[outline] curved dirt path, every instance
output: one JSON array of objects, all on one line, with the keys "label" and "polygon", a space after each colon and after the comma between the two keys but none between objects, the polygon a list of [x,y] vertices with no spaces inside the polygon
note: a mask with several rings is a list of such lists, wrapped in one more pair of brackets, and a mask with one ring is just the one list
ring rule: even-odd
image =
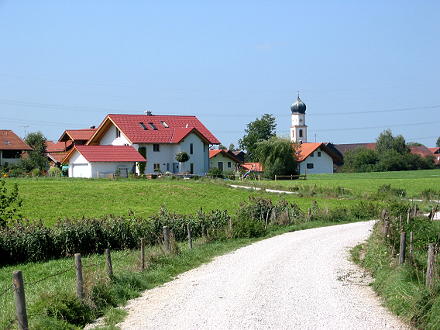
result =
[{"label": "curved dirt path", "polygon": [[374,222],[359,222],[350,224],[299,231],[285,234],[258,242],[229,254],[216,258],[210,263],[180,275],[177,279],[162,286],[145,292],[142,296],[129,302],[125,308],[129,313],[125,321],[118,325],[123,329],[306,329],[403,329],[408,328],[381,306],[378,299],[368,285],[369,280],[368,276],[348,260],[348,249],[367,238]]}]

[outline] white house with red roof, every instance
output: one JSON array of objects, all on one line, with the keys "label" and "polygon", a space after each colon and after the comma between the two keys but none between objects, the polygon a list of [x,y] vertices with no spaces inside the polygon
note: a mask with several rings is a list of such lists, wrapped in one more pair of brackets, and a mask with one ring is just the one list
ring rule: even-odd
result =
[{"label": "white house with red roof", "polygon": [[214,150],[209,150],[210,168],[217,168],[223,171],[235,171],[239,169],[241,163],[239,159],[229,150],[217,149],[212,149]]},{"label": "white house with red roof", "polygon": [[[124,146],[130,148],[140,155],[138,151],[145,147],[145,154],[146,168],[144,173],[170,172],[175,173],[189,173],[199,175],[205,175],[209,169],[209,147],[220,143],[214,135],[194,116],[154,115],[148,113],[144,115],[136,115],[114,114],[107,115],[88,141],[85,146],[75,147],[76,152],[81,154],[90,162],[84,154],[90,147],[90,151],[97,152],[101,146]],[[74,168],[80,163],[84,164],[84,158],[71,156],[68,160],[70,167]],[[176,162],[176,155],[181,152],[186,152],[190,159],[184,163]],[[116,155],[112,150],[105,160],[109,162],[114,158],[112,169],[117,166]],[[72,169],[71,174],[75,176],[83,171]],[[135,167],[135,171],[139,174],[139,167]],[[92,171],[92,177],[96,173]]]},{"label": "white house with red roof", "polygon": [[296,151],[296,158],[299,164],[298,170],[300,174],[310,174],[333,173],[335,164],[341,161],[340,155],[330,148],[324,143],[307,143],[307,127],[305,119],[306,106],[298,95],[297,99],[291,106],[291,121],[290,136],[291,142],[298,144],[298,148]]},{"label": "white house with red roof", "polygon": [[32,148],[27,144],[11,130],[0,130],[0,166],[12,165],[16,163],[20,160],[21,156],[24,152],[32,150]]}]

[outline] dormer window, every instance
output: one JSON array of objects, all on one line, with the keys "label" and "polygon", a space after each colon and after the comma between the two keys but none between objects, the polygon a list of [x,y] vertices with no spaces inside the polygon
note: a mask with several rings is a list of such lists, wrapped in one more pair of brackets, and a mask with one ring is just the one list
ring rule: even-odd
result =
[{"label": "dormer window", "polygon": [[162,126],[166,128],[169,128],[169,126],[165,121],[161,121]]},{"label": "dormer window", "polygon": [[156,126],[151,122],[149,124],[152,129],[154,130],[158,130]]},{"label": "dormer window", "polygon": [[142,122],[139,122],[140,125],[144,130],[148,130],[147,126]]}]

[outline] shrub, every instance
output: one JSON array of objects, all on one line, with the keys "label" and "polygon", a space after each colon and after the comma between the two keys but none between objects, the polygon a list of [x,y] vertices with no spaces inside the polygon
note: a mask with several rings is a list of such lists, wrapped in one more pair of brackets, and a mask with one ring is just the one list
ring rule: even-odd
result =
[{"label": "shrub", "polygon": [[48,175],[51,177],[60,177],[62,176],[62,172],[60,168],[56,167],[51,167],[48,171]]},{"label": "shrub", "polygon": [[208,169],[208,176],[215,178],[223,178],[223,171],[220,169],[215,167]]},{"label": "shrub", "polygon": [[233,238],[255,238],[264,236],[266,234],[266,230],[265,226],[263,222],[247,219],[241,219],[234,223],[233,230]]},{"label": "shrub", "polygon": [[21,216],[19,212],[22,205],[22,201],[19,196],[18,189],[18,185],[16,184],[13,185],[12,190],[8,191],[8,188],[6,188],[6,183],[4,180],[0,180],[0,228],[5,227],[8,221],[21,218]]},{"label": "shrub", "polygon": [[32,177],[37,177],[41,175],[41,172],[39,168],[36,168],[32,169],[31,173]]}]

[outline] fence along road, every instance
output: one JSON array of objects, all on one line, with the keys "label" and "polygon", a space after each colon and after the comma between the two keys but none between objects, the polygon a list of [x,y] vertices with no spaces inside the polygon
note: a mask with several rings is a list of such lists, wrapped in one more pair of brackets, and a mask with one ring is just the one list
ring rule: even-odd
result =
[{"label": "fence along road", "polygon": [[122,329],[244,329],[291,329],[295,328],[310,329],[382,329],[386,328],[409,329],[384,308],[368,284],[370,278],[348,260],[348,250],[369,236],[373,223],[371,221],[299,231],[285,234],[255,243],[227,255],[215,258],[213,262],[182,274],[175,280],[155,289],[145,291],[142,296],[129,302],[126,308],[129,314],[124,322],[120,324]]}]

